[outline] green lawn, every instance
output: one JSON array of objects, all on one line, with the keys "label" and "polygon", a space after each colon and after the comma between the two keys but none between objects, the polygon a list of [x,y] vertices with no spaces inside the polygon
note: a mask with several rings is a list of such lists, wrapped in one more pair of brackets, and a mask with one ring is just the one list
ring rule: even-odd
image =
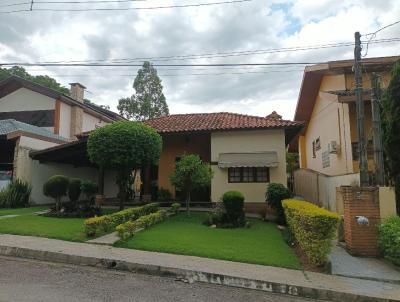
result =
[{"label": "green lawn", "polygon": [[127,248],[196,256],[234,261],[267,265],[297,269],[301,268],[300,261],[291,249],[287,246],[275,224],[264,222],[260,220],[252,219],[250,228],[232,229],[214,229],[201,224],[207,214],[203,213],[191,213],[189,217],[185,213],[181,213],[173,217],[144,231],[137,234],[129,240],[117,242],[117,246]]},{"label": "green lawn", "polygon": [[[33,208],[11,209],[0,209],[0,217],[4,215],[21,215],[13,218],[0,219],[0,233],[20,235],[26,235],[51,238],[72,241],[85,241],[92,238],[87,238],[84,232],[84,225],[83,223],[85,219],[81,218],[56,218],[33,215],[34,212],[46,209],[42,207],[31,207]],[[106,213],[109,213],[116,210],[111,210],[107,209]]]}]

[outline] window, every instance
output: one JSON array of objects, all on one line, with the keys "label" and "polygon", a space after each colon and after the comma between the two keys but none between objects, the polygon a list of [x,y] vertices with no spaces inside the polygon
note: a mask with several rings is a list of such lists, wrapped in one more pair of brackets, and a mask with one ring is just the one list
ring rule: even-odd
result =
[{"label": "window", "polygon": [[316,158],[316,145],[314,140],[312,143],[312,150],[313,158]]},{"label": "window", "polygon": [[269,168],[265,167],[242,167],[238,168],[229,168],[228,171],[228,182],[231,183],[248,183],[261,182],[266,183],[270,181],[269,170]]}]

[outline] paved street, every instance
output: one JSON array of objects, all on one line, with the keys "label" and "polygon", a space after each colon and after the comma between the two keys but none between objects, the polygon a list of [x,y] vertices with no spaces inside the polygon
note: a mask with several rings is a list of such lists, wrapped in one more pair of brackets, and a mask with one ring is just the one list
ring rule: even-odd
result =
[{"label": "paved street", "polygon": [[227,301],[231,302],[240,301],[250,302],[255,301],[276,302],[311,302],[311,300],[265,293],[263,292],[197,283],[189,284],[172,279],[101,269],[43,262],[13,258],[0,257],[0,301],[113,301],[138,301],[142,302],[155,301],[183,301],[187,302],[196,301]]}]

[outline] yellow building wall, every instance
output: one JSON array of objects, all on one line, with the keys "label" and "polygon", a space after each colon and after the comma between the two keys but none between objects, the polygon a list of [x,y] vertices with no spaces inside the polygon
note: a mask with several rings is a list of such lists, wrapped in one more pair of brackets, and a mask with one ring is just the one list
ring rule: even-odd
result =
[{"label": "yellow building wall", "polygon": [[[277,167],[270,168],[270,182],[282,183],[287,186],[286,163],[285,134],[283,129],[277,130],[265,130],[243,131],[216,132],[211,134],[211,162],[218,162],[219,153],[246,152],[276,151],[278,156],[279,163]],[[230,190],[236,190],[242,192],[245,197],[245,202],[265,203],[265,194],[268,183],[228,183],[228,168],[221,169],[216,165],[212,165],[213,175],[211,190],[211,198],[212,202],[218,202],[223,193]]]},{"label": "yellow building wall", "polygon": [[[305,161],[307,168],[328,175],[341,175],[353,172],[352,161],[350,129],[349,110],[348,105],[339,103],[336,95],[326,92],[345,89],[346,83],[346,79],[344,75],[330,75],[323,77],[320,88],[304,138],[305,151],[306,157],[301,161]],[[332,141],[336,141],[339,146],[339,150],[338,154],[329,154],[329,159],[330,163],[329,167],[323,167],[322,158],[322,153],[328,150],[328,144]],[[319,138],[321,148],[315,152],[315,158],[313,155],[313,143]]]},{"label": "yellow building wall", "polygon": [[396,206],[395,189],[392,187],[379,187],[379,199],[380,213],[380,217],[381,219],[385,219],[391,216],[396,215]]}]

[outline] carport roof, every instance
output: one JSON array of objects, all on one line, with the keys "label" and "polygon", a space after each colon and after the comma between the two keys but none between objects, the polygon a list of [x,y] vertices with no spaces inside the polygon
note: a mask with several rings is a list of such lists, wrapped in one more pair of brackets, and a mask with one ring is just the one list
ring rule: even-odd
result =
[{"label": "carport roof", "polygon": [[27,136],[49,141],[53,141],[57,143],[64,143],[68,142],[68,139],[53,133],[46,129],[14,120],[15,119],[8,119],[4,120],[0,120],[0,137],[4,137],[7,139],[9,139],[20,136]]}]

